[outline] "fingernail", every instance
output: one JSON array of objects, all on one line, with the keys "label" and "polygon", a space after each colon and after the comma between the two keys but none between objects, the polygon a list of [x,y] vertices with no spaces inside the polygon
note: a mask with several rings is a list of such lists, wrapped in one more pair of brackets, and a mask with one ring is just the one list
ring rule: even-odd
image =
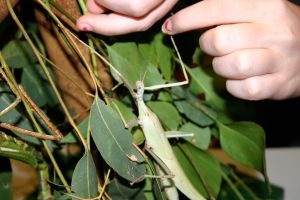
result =
[{"label": "fingernail", "polygon": [[92,31],[92,27],[88,24],[81,24],[79,25],[78,26],[79,30],[82,31],[86,32],[91,31]]},{"label": "fingernail", "polygon": [[162,32],[166,33],[167,34],[172,32],[172,24],[170,19],[167,19],[164,23],[162,27]]}]

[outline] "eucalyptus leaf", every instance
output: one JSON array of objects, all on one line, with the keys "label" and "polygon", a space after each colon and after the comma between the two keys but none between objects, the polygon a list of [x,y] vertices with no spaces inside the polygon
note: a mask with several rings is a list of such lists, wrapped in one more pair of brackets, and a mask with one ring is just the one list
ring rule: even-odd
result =
[{"label": "eucalyptus leaf", "polygon": [[[111,46],[107,46],[109,57],[112,64],[129,82],[132,88],[136,87],[135,85],[137,80],[143,80],[144,77],[144,82],[145,86],[150,86],[158,84],[163,84],[164,81],[157,68],[146,59],[143,58],[135,42],[128,42],[126,43],[116,43]],[[115,77],[116,80],[119,80],[119,77]]]},{"label": "eucalyptus leaf", "polygon": [[[55,106],[58,102],[58,101],[44,74],[42,71],[40,66],[36,64],[33,64],[35,65],[25,67],[23,70],[21,78],[21,83],[22,85],[29,95],[33,100],[39,107],[46,105],[44,104],[48,104],[51,106]],[[54,76],[50,68],[48,69],[54,80],[55,80]]]},{"label": "eucalyptus leaf", "polygon": [[[189,143],[180,144],[180,148],[176,146],[173,146],[173,149],[187,176],[195,187],[202,194],[207,198],[208,194],[207,190],[216,198],[220,190],[222,180],[221,171],[221,167],[218,161],[208,153],[201,150]],[[205,186],[203,183],[204,180]]]},{"label": "eucalyptus leaf", "polygon": [[148,60],[149,62],[160,69],[161,73],[166,81],[170,83],[172,76],[172,66],[173,68],[172,61],[172,52],[170,48],[165,44],[164,43],[165,36],[163,33],[159,32],[159,33],[155,34],[153,39],[148,43],[143,43],[138,45],[138,48],[142,55],[144,59]]},{"label": "eucalyptus leaf", "polygon": [[1,199],[5,199],[10,200],[8,199],[13,199],[13,193],[12,176],[12,171],[10,162],[8,158],[2,157],[0,155],[0,164],[1,162],[0,169],[0,189]]},{"label": "eucalyptus leaf", "polygon": [[218,123],[220,134],[220,140],[222,149],[234,160],[239,163],[244,165],[255,169],[263,173],[264,157],[265,139],[264,130],[257,124],[253,122],[241,121],[243,122],[234,122],[230,124],[225,125],[221,123]]},{"label": "eucalyptus leaf", "polygon": [[0,189],[1,199],[5,199],[10,200],[8,199],[13,199],[13,195],[12,178],[12,173],[10,172],[1,172],[0,170]]},{"label": "eucalyptus leaf", "polygon": [[150,179],[145,179],[145,184],[143,188],[143,191],[145,196],[147,200],[156,200],[155,196],[153,192],[152,180]]},{"label": "eucalyptus leaf", "polygon": [[132,144],[132,136],[128,130],[124,128],[122,121],[118,115],[115,110],[108,106],[101,100],[97,97],[96,97],[92,106],[91,111],[91,126],[92,136],[95,143],[100,153],[104,159],[119,175],[128,180],[134,181],[141,177],[146,173],[144,164],[139,163],[144,161],[144,159],[138,150],[135,149]]},{"label": "eucalyptus leaf", "polygon": [[140,129],[142,128],[136,128],[132,130],[133,140],[134,144],[139,145],[143,144],[145,140],[144,134],[142,130]]},{"label": "eucalyptus leaf", "polygon": [[129,123],[133,121],[137,121],[137,117],[136,116],[133,112],[133,109],[129,107],[125,104],[119,100],[115,99],[112,99],[111,98],[112,102],[116,105],[112,107],[118,112],[121,112],[122,116],[127,124],[128,123]]},{"label": "eucalyptus leaf", "polygon": [[77,197],[86,198],[93,198],[97,197],[98,193],[98,182],[96,168],[92,156],[89,152],[85,152],[85,153],[81,159],[80,159],[75,168],[74,171],[72,178],[71,188],[74,192]]},{"label": "eucalyptus leaf", "polygon": [[138,48],[142,56],[155,66],[158,66],[158,57],[155,46],[148,43],[140,43],[139,45],[138,43]]},{"label": "eucalyptus leaf", "polygon": [[224,110],[225,108],[225,103],[224,99],[220,97],[220,96],[216,91],[214,84],[215,79],[213,78],[211,74],[206,71],[202,68],[201,67],[191,68],[186,67],[187,71],[191,75],[192,79],[190,87],[191,89],[195,94],[204,93],[205,97],[205,101],[211,106],[217,109]]},{"label": "eucalyptus leaf", "polygon": [[43,89],[43,85],[38,75],[33,68],[27,67],[23,69],[23,71],[21,79],[21,84],[22,84],[24,88],[32,99],[39,107],[44,106],[47,102],[47,94],[45,90]]},{"label": "eucalyptus leaf", "polygon": [[161,101],[150,101],[152,102],[147,102],[147,106],[156,114],[164,126],[169,130],[177,130],[177,129],[181,122],[181,118],[178,112],[174,106],[170,103]]},{"label": "eucalyptus leaf", "polygon": [[205,128],[200,127],[195,125],[195,124],[188,122],[186,123],[180,127],[179,131],[194,133],[194,137],[192,138],[188,137],[184,137],[184,139],[188,141],[197,147],[203,150],[207,150],[210,144],[211,139],[211,135],[210,128],[207,127]]},{"label": "eucalyptus leaf", "polygon": [[137,188],[127,186],[123,185],[119,182],[116,180],[114,180],[110,182],[107,187],[107,191],[110,197],[114,200],[147,200],[142,192],[142,189],[137,187]]},{"label": "eucalyptus leaf", "polygon": [[2,51],[5,58],[7,62],[9,67],[16,68],[20,68],[29,67],[37,61],[37,60],[30,47],[26,41],[16,40],[11,40],[10,42],[5,45]]},{"label": "eucalyptus leaf", "polygon": [[215,122],[204,113],[200,110],[196,108],[190,103],[185,100],[175,100],[174,103],[179,111],[179,112],[183,114],[189,119],[195,123],[199,125],[204,127],[212,125]]},{"label": "eucalyptus leaf", "polygon": [[[89,123],[89,116],[87,116],[78,126],[79,131],[82,133],[83,138],[85,138],[86,140],[87,136],[88,129]],[[60,140],[60,143],[77,143],[78,141],[77,137],[74,132],[75,131],[71,131]]]},{"label": "eucalyptus leaf", "polygon": [[160,91],[157,99],[161,101],[168,101],[169,102],[173,100],[172,97],[169,92],[164,91]]}]

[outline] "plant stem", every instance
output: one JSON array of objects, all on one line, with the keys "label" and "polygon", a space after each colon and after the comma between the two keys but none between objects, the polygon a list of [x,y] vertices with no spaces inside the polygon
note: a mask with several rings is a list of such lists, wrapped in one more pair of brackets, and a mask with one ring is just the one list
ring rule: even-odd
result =
[{"label": "plant stem", "polygon": [[[10,0],[6,0],[7,5],[10,13],[12,17],[24,36],[31,48],[43,70],[60,104],[68,120],[72,126],[79,137],[83,146],[84,146],[85,149],[86,147],[85,141],[80,132],[66,106],[62,99],[62,98],[57,88],[56,87],[54,82],[41,56],[40,57],[40,53],[37,49],[33,43],[31,39],[28,35],[26,31],[14,12],[10,2]],[[42,4],[45,6],[47,5]]]},{"label": "plant stem", "polygon": [[252,198],[254,200],[260,200],[260,198],[258,198],[254,192],[244,183],[244,181],[239,178],[234,172],[235,171],[230,171],[230,174],[237,182],[238,183],[245,189]]},{"label": "plant stem", "polygon": [[211,190],[211,189],[203,176],[201,172],[195,163],[192,158],[192,154],[185,149],[179,142],[177,145],[187,158],[199,176],[200,179],[209,197],[209,199],[214,200],[216,199],[213,194]]},{"label": "plant stem", "polygon": [[[41,128],[37,122],[30,107],[27,102],[23,94],[20,90],[17,83],[14,78],[13,75],[9,69],[0,51],[0,59],[5,71],[5,75],[7,76],[7,81],[12,91],[21,98],[22,101],[29,116],[35,127],[40,134],[42,134],[42,132]],[[63,175],[48,145],[45,141],[42,141],[42,143],[59,177],[65,187],[66,187],[67,191],[71,191],[66,180]]]},{"label": "plant stem", "polygon": [[223,170],[221,171],[223,179],[227,182],[230,187],[234,192],[239,199],[241,200],[245,200],[245,199],[240,192],[236,187],[234,184],[226,174],[225,174]]},{"label": "plant stem", "polygon": [[[39,55],[39,53],[22,25],[13,10],[10,0],[6,0],[6,3],[11,16],[23,34],[32,49],[43,69],[48,79],[58,98],[64,108],[65,111],[67,109],[66,108],[53,81],[42,59]],[[71,192],[66,180],[63,175],[49,147],[45,141],[42,141],[43,144],[48,154],[57,173],[60,178],[60,179],[66,188],[68,192]],[[29,106],[24,99],[24,98],[21,92],[19,91],[18,93],[22,99],[26,108],[27,111],[30,117],[34,123],[36,127],[41,134],[41,129],[37,123]],[[14,83],[15,87],[17,91],[19,90],[16,83]],[[11,76],[10,80],[14,80]],[[67,110],[67,114],[69,114],[68,112]]]}]

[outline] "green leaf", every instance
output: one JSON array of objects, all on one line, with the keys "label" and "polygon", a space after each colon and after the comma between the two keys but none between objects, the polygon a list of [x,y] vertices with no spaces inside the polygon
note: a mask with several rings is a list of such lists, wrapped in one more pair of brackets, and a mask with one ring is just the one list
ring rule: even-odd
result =
[{"label": "green leaf", "polygon": [[108,106],[101,100],[97,97],[94,102],[92,106],[91,113],[91,126],[92,136],[95,143],[100,153],[104,159],[119,175],[128,180],[133,181],[145,174],[145,168],[144,164],[140,164],[137,162],[142,162],[145,160],[140,153],[133,147],[132,142],[132,136],[128,130],[124,128],[123,124],[120,118],[116,112],[112,108]]},{"label": "green leaf", "polygon": [[[157,68],[146,59],[144,59],[137,46],[136,43],[130,42],[125,43],[116,43],[111,46],[107,46],[107,48],[110,60],[113,65],[129,82],[132,88],[136,87],[135,85],[137,80],[142,80],[144,76],[144,82],[145,86],[150,86],[158,84],[163,84],[164,81]],[[113,77],[117,80],[119,80],[119,77]]]},{"label": "green leaf", "polygon": [[177,130],[177,129],[181,122],[181,118],[178,112],[175,107],[171,104],[167,102],[155,101],[151,101],[153,102],[147,102],[147,106],[156,114],[164,126],[169,130]]},{"label": "green leaf", "polygon": [[208,193],[207,193],[202,181],[204,181],[206,186],[210,192],[215,197],[217,197],[220,190],[222,178],[221,173],[221,168],[219,162],[213,157],[208,153],[197,148],[189,143],[185,143],[180,145],[180,149],[178,146],[174,146],[173,149],[187,176],[195,187],[202,194],[206,197],[208,197]]},{"label": "green leaf", "polygon": [[86,152],[83,156],[79,161],[76,166],[73,173],[71,187],[72,191],[74,191],[75,195],[82,198],[92,198],[97,197],[98,193],[98,184],[96,168],[92,156],[90,152]]},{"label": "green leaf", "polygon": [[191,75],[192,79],[190,87],[192,91],[196,94],[203,93],[205,94],[205,101],[211,106],[217,109],[224,110],[225,108],[225,103],[224,99],[222,99],[216,91],[215,84],[215,80],[212,75],[200,67],[195,68],[191,68],[193,69],[186,67],[188,68],[186,68],[189,74]]},{"label": "green leaf", "polygon": [[[152,43],[156,51],[157,57],[157,65],[159,68],[162,74],[169,83],[172,77],[172,53],[170,48],[164,44],[163,39],[164,41],[165,35],[166,34],[161,33],[157,33],[159,34],[156,34]],[[156,66],[155,62],[154,65]]]},{"label": "green leaf", "polygon": [[184,139],[188,141],[197,147],[203,150],[207,150],[210,144],[211,136],[210,128],[206,127],[207,128],[202,128],[193,124],[189,122],[185,124],[178,130],[185,132],[189,132],[194,133],[194,138],[192,138],[184,137]]},{"label": "green leaf", "polygon": [[[133,113],[133,109],[130,107],[129,107],[125,104],[119,100],[115,99],[111,99],[113,103],[117,106],[122,115],[122,116],[126,122],[127,123],[132,121],[136,121],[137,119],[136,115]],[[112,107],[118,112],[116,107],[114,106]]]},{"label": "green leaf", "polygon": [[30,47],[26,41],[15,40],[11,40],[8,44],[6,44],[2,51],[5,58],[7,62],[9,67],[16,68],[30,67],[33,63],[34,64],[37,60]]},{"label": "green leaf", "polygon": [[140,129],[142,128],[136,128],[132,130],[133,140],[134,144],[139,145],[143,144],[145,140],[144,134],[142,130]]},{"label": "green leaf", "polygon": [[[78,128],[82,134],[82,135],[86,140],[87,136],[89,121],[89,116],[87,116],[78,126]],[[77,137],[76,137],[74,132],[72,132],[74,131],[70,132],[66,135],[60,140],[60,143],[76,143],[78,142]]]},{"label": "green leaf", "polygon": [[138,44],[138,48],[143,58],[147,59],[149,62],[155,66],[158,66],[158,60],[157,56],[158,56],[156,51],[155,46],[148,43],[140,43],[142,44]]},{"label": "green leaf", "polygon": [[0,164],[1,162],[0,169],[0,189],[1,199],[6,199],[8,200],[13,199],[13,193],[12,178],[12,174],[11,167],[9,159],[2,157],[0,157]]},{"label": "green leaf", "polygon": [[160,91],[157,99],[161,101],[168,101],[169,102],[173,100],[172,97],[169,92],[164,91]]},{"label": "green leaf", "polygon": [[201,126],[205,127],[213,124],[215,122],[205,114],[185,100],[175,100],[174,103],[179,111],[179,112],[183,114],[189,119],[195,123]]},{"label": "green leaf", "polygon": [[25,163],[30,165],[34,168],[38,166],[38,162],[42,160],[42,157],[40,153],[36,151],[36,149],[32,146],[24,142],[13,137],[7,135],[1,132],[0,133],[0,156],[3,156],[12,159],[18,160]]},{"label": "green leaf", "polygon": [[263,128],[257,124],[253,122],[248,122],[244,121],[242,122],[234,122],[230,124],[226,125],[219,123],[218,124],[219,129],[220,133],[220,140],[222,149],[234,160],[239,163],[257,170],[263,172],[263,166],[265,142],[265,137]]},{"label": "green leaf", "polygon": [[12,173],[10,172],[0,172],[0,189],[1,199],[8,199],[6,200],[12,199],[13,195],[12,180]]},{"label": "green leaf", "polygon": [[23,71],[21,79],[21,83],[24,87],[24,88],[32,99],[39,107],[44,106],[47,102],[47,95],[45,90],[43,90],[43,85],[37,74],[34,69],[30,68],[31,67],[27,67],[23,69]]},{"label": "green leaf", "polygon": [[112,180],[107,187],[107,191],[110,197],[114,200],[147,200],[142,192],[141,188],[128,187],[128,186],[123,185],[116,180]]},{"label": "green leaf", "polygon": [[[41,69],[40,66],[35,64],[35,65],[25,67],[23,70],[21,78],[21,83],[26,91],[33,100],[39,107],[43,106],[48,103],[48,104],[52,106],[57,105],[58,101],[44,74]],[[49,68],[50,72],[52,71]]]}]

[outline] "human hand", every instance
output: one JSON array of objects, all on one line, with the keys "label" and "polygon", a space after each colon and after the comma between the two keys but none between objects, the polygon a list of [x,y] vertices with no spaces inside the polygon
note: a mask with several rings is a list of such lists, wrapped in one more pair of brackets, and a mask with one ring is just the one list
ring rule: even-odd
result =
[{"label": "human hand", "polygon": [[[104,35],[114,35],[127,34],[125,33],[144,31],[151,27],[154,23],[164,16],[176,3],[179,0],[87,0],[87,7],[89,14],[80,17],[77,21],[77,27],[82,31],[92,31]],[[111,13],[104,13],[109,10]]]},{"label": "human hand", "polygon": [[213,68],[216,73],[226,78],[226,86],[228,91],[235,96],[239,98],[251,100],[272,99],[282,99],[300,96],[300,7],[297,6],[285,0],[220,0],[204,0],[178,12],[167,19],[162,27],[163,31],[171,35],[192,30],[209,27],[210,29],[201,35],[199,42],[201,49],[214,57],[213,62]]}]

